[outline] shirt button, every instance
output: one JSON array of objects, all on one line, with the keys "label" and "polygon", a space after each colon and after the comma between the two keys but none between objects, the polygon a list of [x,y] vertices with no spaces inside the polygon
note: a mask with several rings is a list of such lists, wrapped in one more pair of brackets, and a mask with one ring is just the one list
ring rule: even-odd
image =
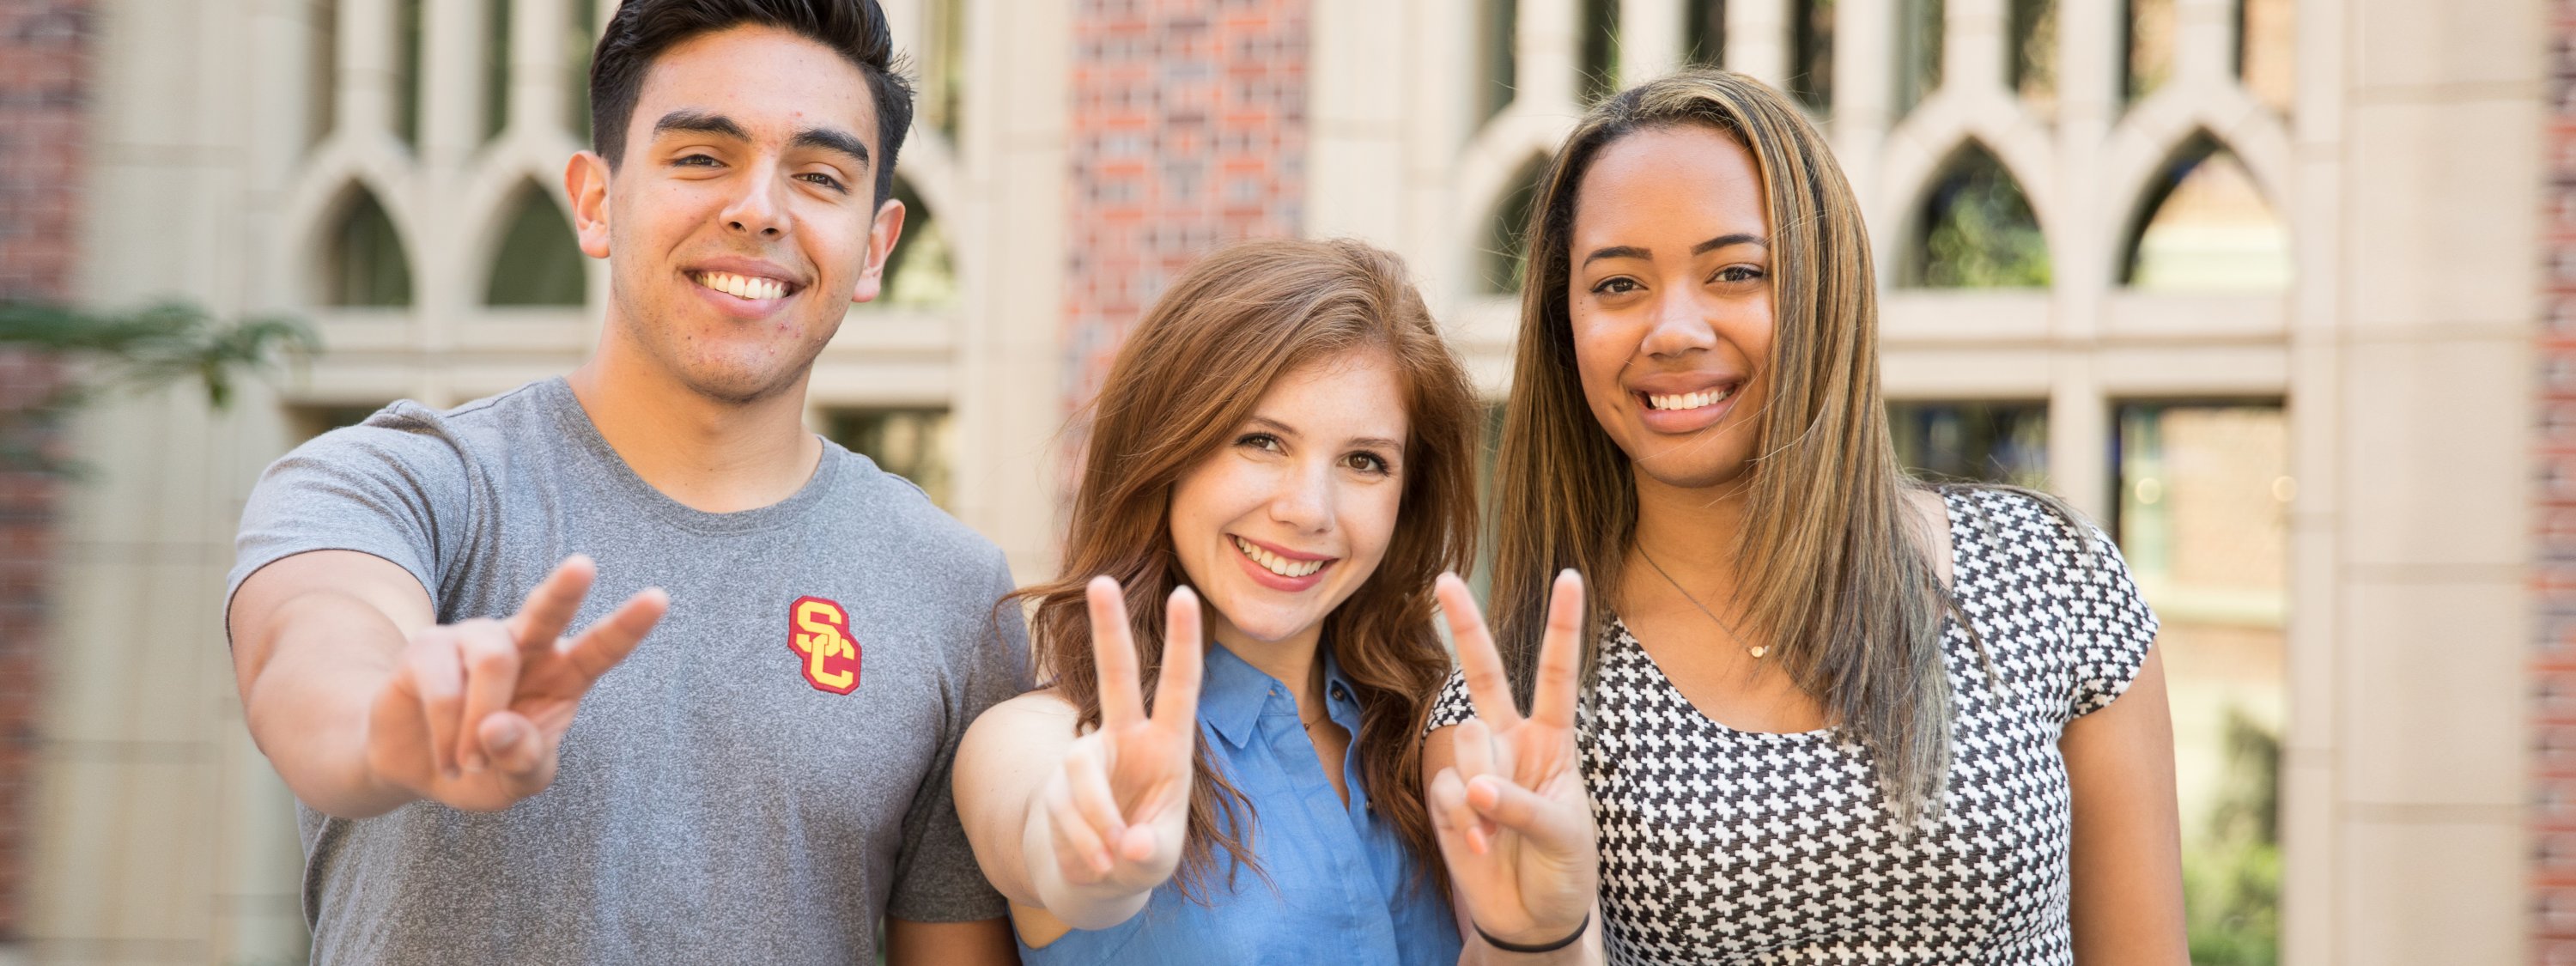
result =
[{"label": "shirt button", "polygon": [[1348,696],[1343,687],[1339,683],[1332,685],[1331,692],[1331,696],[1337,700],[1348,700]]}]

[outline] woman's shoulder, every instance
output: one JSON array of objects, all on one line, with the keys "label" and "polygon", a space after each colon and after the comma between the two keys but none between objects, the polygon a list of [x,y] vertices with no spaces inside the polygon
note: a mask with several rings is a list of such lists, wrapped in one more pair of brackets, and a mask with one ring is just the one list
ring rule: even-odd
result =
[{"label": "woman's shoulder", "polygon": [[1956,545],[1955,558],[1981,571],[2000,567],[2027,578],[2072,568],[2093,569],[2118,560],[2118,551],[2104,531],[2061,498],[2036,490],[1996,484],[1948,484],[1936,490],[1946,508],[1951,542]]}]

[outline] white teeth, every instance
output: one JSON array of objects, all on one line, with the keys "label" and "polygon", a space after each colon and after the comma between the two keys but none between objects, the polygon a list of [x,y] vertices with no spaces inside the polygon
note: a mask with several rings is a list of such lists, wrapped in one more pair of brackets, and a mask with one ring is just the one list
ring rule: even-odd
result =
[{"label": "white teeth", "polygon": [[1292,561],[1269,552],[1237,536],[1235,542],[1241,552],[1270,571],[1284,577],[1296,578],[1311,575],[1329,561]]},{"label": "white teeth", "polygon": [[1715,390],[1684,394],[1662,395],[1648,394],[1647,398],[1651,408],[1658,410],[1689,410],[1714,405],[1730,397],[1733,391],[1731,387],[1725,390]]},{"label": "white teeth", "polygon": [[763,300],[783,297],[786,293],[785,283],[774,280],[720,272],[704,272],[697,275],[697,280],[702,286],[748,300]]}]

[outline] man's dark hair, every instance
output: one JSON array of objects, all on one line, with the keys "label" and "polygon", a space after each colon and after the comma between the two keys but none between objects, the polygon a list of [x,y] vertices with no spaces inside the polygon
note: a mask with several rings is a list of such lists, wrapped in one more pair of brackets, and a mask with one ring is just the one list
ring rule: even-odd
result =
[{"label": "man's dark hair", "polygon": [[593,147],[614,170],[622,160],[626,137],[647,71],[658,55],[684,40],[742,25],[765,25],[790,31],[833,49],[859,70],[870,86],[877,114],[879,157],[872,158],[877,205],[890,198],[895,161],[913,114],[913,89],[904,75],[883,12],[875,0],[626,0],[609,20],[595,51],[590,77]]}]

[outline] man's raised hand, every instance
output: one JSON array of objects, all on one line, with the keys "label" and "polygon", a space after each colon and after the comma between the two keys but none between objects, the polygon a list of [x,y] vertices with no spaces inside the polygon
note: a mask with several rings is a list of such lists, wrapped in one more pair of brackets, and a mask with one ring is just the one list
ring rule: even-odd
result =
[{"label": "man's raised hand", "polygon": [[1199,601],[1187,587],[1175,589],[1165,608],[1166,629],[1155,705],[1149,716],[1142,696],[1140,666],[1121,590],[1115,579],[1096,577],[1086,589],[1101,715],[1100,728],[1075,740],[1035,803],[1043,812],[1060,882],[1099,900],[1107,892],[1139,896],[1166,881],[1177,867],[1185,835],[1197,734],[1196,711],[1204,658]]},{"label": "man's raised hand", "polygon": [[1451,573],[1440,576],[1435,590],[1456,644],[1462,670],[1477,716],[1451,730],[1455,764],[1434,776],[1426,789],[1430,813],[1457,895],[1478,929],[1505,942],[1543,945],[1583,930],[1594,903],[1598,880],[1597,838],[1579,766],[1574,727],[1583,604],[1581,578],[1567,570],[1553,584],[1530,715],[1519,714],[1495,644],[1466,585]]},{"label": "man's raised hand", "polygon": [[560,740],[572,722],[579,700],[599,677],[633,651],[667,611],[669,597],[657,587],[640,591],[607,617],[572,638],[563,637],[595,579],[596,567],[586,556],[568,557],[531,591],[519,612],[506,620],[479,619],[431,627],[414,634],[398,656],[394,676],[377,692],[370,709],[366,747],[367,764],[373,779],[410,795],[469,810],[498,810],[545,789],[554,777]]}]

